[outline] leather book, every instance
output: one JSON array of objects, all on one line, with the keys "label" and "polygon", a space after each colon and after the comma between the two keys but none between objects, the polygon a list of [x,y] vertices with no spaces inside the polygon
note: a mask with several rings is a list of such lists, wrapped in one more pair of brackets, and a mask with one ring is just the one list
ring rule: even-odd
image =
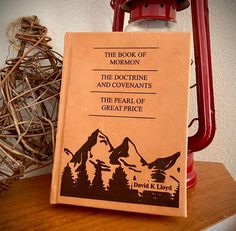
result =
[{"label": "leather book", "polygon": [[191,34],[187,32],[85,32],[78,33],[66,33],[64,51],[63,74],[60,98],[59,118],[54,161],[51,194],[51,204],[58,203],[125,211],[174,216],[186,216],[186,176],[187,142],[189,88],[189,78],[191,54]]}]

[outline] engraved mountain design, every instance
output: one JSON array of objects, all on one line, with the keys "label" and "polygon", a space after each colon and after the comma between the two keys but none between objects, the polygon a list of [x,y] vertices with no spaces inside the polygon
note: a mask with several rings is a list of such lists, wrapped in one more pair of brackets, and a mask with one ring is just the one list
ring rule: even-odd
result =
[{"label": "engraved mountain design", "polygon": [[65,148],[64,151],[65,153],[70,154],[72,155],[71,163],[74,163],[74,165],[79,164],[77,171],[80,169],[78,168],[84,168],[88,157],[93,157],[93,155],[91,152],[92,148],[97,144],[101,146],[102,146],[103,143],[105,153],[106,152],[109,153],[113,148],[109,141],[109,139],[102,133],[97,129],[98,130],[94,131],[88,139],[86,143],[73,155],[73,153],[70,152],[69,149]]},{"label": "engraved mountain design", "polygon": [[110,156],[110,163],[113,164],[121,164],[122,161],[126,167],[127,166],[135,171],[137,171],[134,169],[138,167],[137,166],[141,164],[142,166],[147,165],[147,163],[140,154],[139,154],[135,145],[130,139],[126,137],[123,141],[122,144],[112,151],[111,155]]},{"label": "engraved mountain design", "polygon": [[[63,149],[67,155],[71,155],[71,159],[66,165],[62,174],[61,191],[61,196],[68,196],[99,199],[128,202],[133,203],[154,204],[163,206],[178,207],[179,189],[179,182],[174,176],[170,176],[174,184],[172,191],[167,192],[148,190],[149,186],[150,185],[157,181],[161,188],[165,182],[166,176],[166,170],[170,169],[176,162],[180,155],[180,151],[174,154],[164,158],[158,158],[149,164],[138,151],[136,145],[127,136],[119,146],[114,147],[109,140],[109,138],[98,129],[90,135],[85,143],[74,154],[67,148]],[[133,188],[136,184],[141,188]],[[64,187],[64,185],[70,187],[70,189]],[[147,182],[142,184],[138,182]]]}]

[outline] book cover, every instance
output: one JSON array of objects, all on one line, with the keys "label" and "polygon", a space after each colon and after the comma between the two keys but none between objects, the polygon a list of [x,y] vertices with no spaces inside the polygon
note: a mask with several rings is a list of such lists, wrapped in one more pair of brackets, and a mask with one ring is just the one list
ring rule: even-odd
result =
[{"label": "book cover", "polygon": [[83,32],[81,33],[66,33],[65,43],[59,117],[50,200],[52,204],[59,203],[109,209],[174,216],[186,216],[186,176],[187,142],[188,104],[191,37],[190,32],[101,32],[91,33]]}]

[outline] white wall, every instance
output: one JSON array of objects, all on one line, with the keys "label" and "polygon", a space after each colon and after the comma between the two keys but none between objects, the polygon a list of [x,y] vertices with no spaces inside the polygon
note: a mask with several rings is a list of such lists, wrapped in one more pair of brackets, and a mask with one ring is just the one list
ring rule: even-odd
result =
[{"label": "white wall", "polygon": [[[211,38],[215,99],[216,118],[217,128],[215,138],[211,144],[204,150],[195,154],[195,160],[201,160],[223,162],[232,175],[236,178],[236,82],[236,24],[236,0],[209,0]],[[51,44],[57,52],[63,53],[63,41],[65,32],[70,31],[110,31],[111,29],[113,14],[109,4],[109,0],[88,0],[90,1],[79,0],[0,0],[0,67],[3,67],[5,59],[8,53],[8,42],[5,33],[8,24],[19,17],[35,15],[39,17],[41,24],[46,26],[50,32],[48,34],[53,40]],[[178,23],[176,28],[183,31],[187,31],[191,30],[190,8],[179,13],[177,17]],[[192,71],[192,77],[194,80],[194,71]],[[191,112],[195,108],[191,105]]]}]

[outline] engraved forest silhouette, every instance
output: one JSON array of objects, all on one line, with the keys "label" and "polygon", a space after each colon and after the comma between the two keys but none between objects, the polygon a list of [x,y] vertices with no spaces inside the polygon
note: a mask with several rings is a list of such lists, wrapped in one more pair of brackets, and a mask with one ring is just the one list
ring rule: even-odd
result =
[{"label": "engraved forest silhouette", "polygon": [[[180,155],[180,151],[174,154],[164,158],[158,158],[154,161],[148,164],[143,157],[139,154],[135,145],[127,136],[120,145],[114,148],[110,142],[107,136],[98,129],[92,133],[78,151],[73,154],[68,148],[63,149],[67,155],[71,155],[71,159],[63,169],[61,180],[61,196],[96,199],[103,200],[154,205],[172,207],[179,207],[179,192],[180,182],[172,175],[169,177],[177,184],[172,193],[165,191],[155,191],[148,189],[148,187],[142,189],[141,191],[132,187],[132,183],[142,179],[142,172],[147,171],[150,173],[150,182],[165,183],[166,175],[165,171],[173,167]],[[108,180],[104,181],[106,177]],[[179,172],[181,170],[177,168]],[[102,150],[103,152],[97,150]]]}]

